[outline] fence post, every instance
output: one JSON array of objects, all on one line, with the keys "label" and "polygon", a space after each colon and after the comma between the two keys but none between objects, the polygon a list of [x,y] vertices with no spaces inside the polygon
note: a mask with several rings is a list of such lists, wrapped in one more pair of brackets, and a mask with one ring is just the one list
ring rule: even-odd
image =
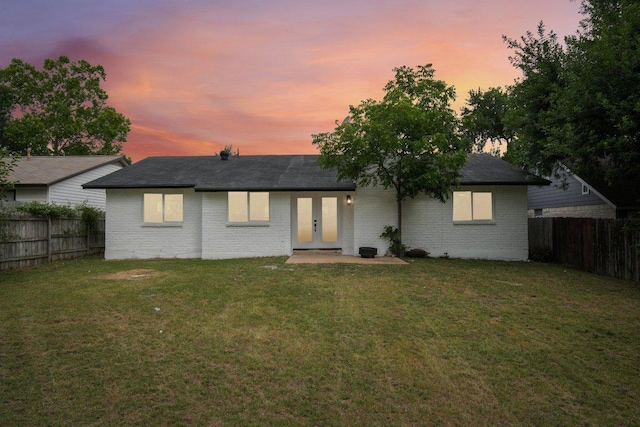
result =
[{"label": "fence post", "polygon": [[51,217],[47,218],[47,256],[48,262],[52,262],[52,234],[51,230],[52,228]]}]

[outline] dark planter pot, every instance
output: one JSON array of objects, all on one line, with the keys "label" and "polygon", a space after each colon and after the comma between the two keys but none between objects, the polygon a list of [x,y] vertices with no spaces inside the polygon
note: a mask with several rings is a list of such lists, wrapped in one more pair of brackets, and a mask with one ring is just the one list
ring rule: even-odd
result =
[{"label": "dark planter pot", "polygon": [[228,151],[221,151],[220,154],[221,159],[223,160],[227,160],[230,154]]},{"label": "dark planter pot", "polygon": [[359,253],[362,258],[374,258],[377,254],[377,248],[373,247],[360,247],[359,249]]}]

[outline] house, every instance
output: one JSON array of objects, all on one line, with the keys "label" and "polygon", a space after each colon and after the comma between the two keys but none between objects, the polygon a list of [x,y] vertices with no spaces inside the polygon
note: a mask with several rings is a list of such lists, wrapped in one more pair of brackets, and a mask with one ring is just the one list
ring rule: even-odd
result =
[{"label": "house", "polygon": [[639,185],[628,182],[623,185],[608,186],[603,180],[594,178],[584,179],[577,175],[568,173],[565,177],[549,178],[553,185],[542,187],[530,187],[528,195],[528,217],[563,217],[586,218],[627,218],[631,212],[640,212],[640,195],[638,191]]},{"label": "house", "polygon": [[7,177],[8,182],[14,182],[14,189],[9,192],[6,200],[10,202],[22,202],[39,201],[67,205],[65,204],[76,205],[86,201],[88,205],[105,210],[106,204],[106,195],[104,189],[83,189],[82,185],[130,165],[123,156],[28,156],[19,159]]},{"label": "house", "polygon": [[[323,170],[318,166],[318,155],[279,155],[275,156],[233,156],[226,160],[216,157],[150,157],[119,171],[86,184],[86,189],[107,189],[105,258],[110,259],[160,258],[192,258],[215,259],[268,256],[286,256],[299,249],[340,249],[344,255],[357,255],[360,247],[376,247],[379,254],[385,254],[390,243],[379,236],[386,225],[397,225],[395,191],[373,187],[358,188],[352,181],[337,181],[335,170]],[[403,202],[403,240],[408,246],[428,250],[432,256],[518,260],[528,259],[527,226],[527,186],[543,185],[549,182],[489,155],[475,154],[470,156],[462,171],[461,185],[446,204],[424,196]]]}]

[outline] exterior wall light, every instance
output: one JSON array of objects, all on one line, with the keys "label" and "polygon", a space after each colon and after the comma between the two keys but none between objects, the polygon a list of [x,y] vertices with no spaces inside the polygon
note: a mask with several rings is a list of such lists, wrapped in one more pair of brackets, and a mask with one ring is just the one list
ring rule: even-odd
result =
[{"label": "exterior wall light", "polygon": [[347,205],[351,205],[352,204],[352,200],[350,195],[347,195],[346,197]]}]

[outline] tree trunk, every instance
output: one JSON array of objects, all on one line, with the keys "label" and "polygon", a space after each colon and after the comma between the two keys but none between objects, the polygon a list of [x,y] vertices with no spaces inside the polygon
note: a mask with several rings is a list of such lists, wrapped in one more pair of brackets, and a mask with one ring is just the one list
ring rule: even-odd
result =
[{"label": "tree trunk", "polygon": [[402,202],[401,200],[397,200],[397,205],[398,225],[398,237],[400,242],[402,242]]}]

